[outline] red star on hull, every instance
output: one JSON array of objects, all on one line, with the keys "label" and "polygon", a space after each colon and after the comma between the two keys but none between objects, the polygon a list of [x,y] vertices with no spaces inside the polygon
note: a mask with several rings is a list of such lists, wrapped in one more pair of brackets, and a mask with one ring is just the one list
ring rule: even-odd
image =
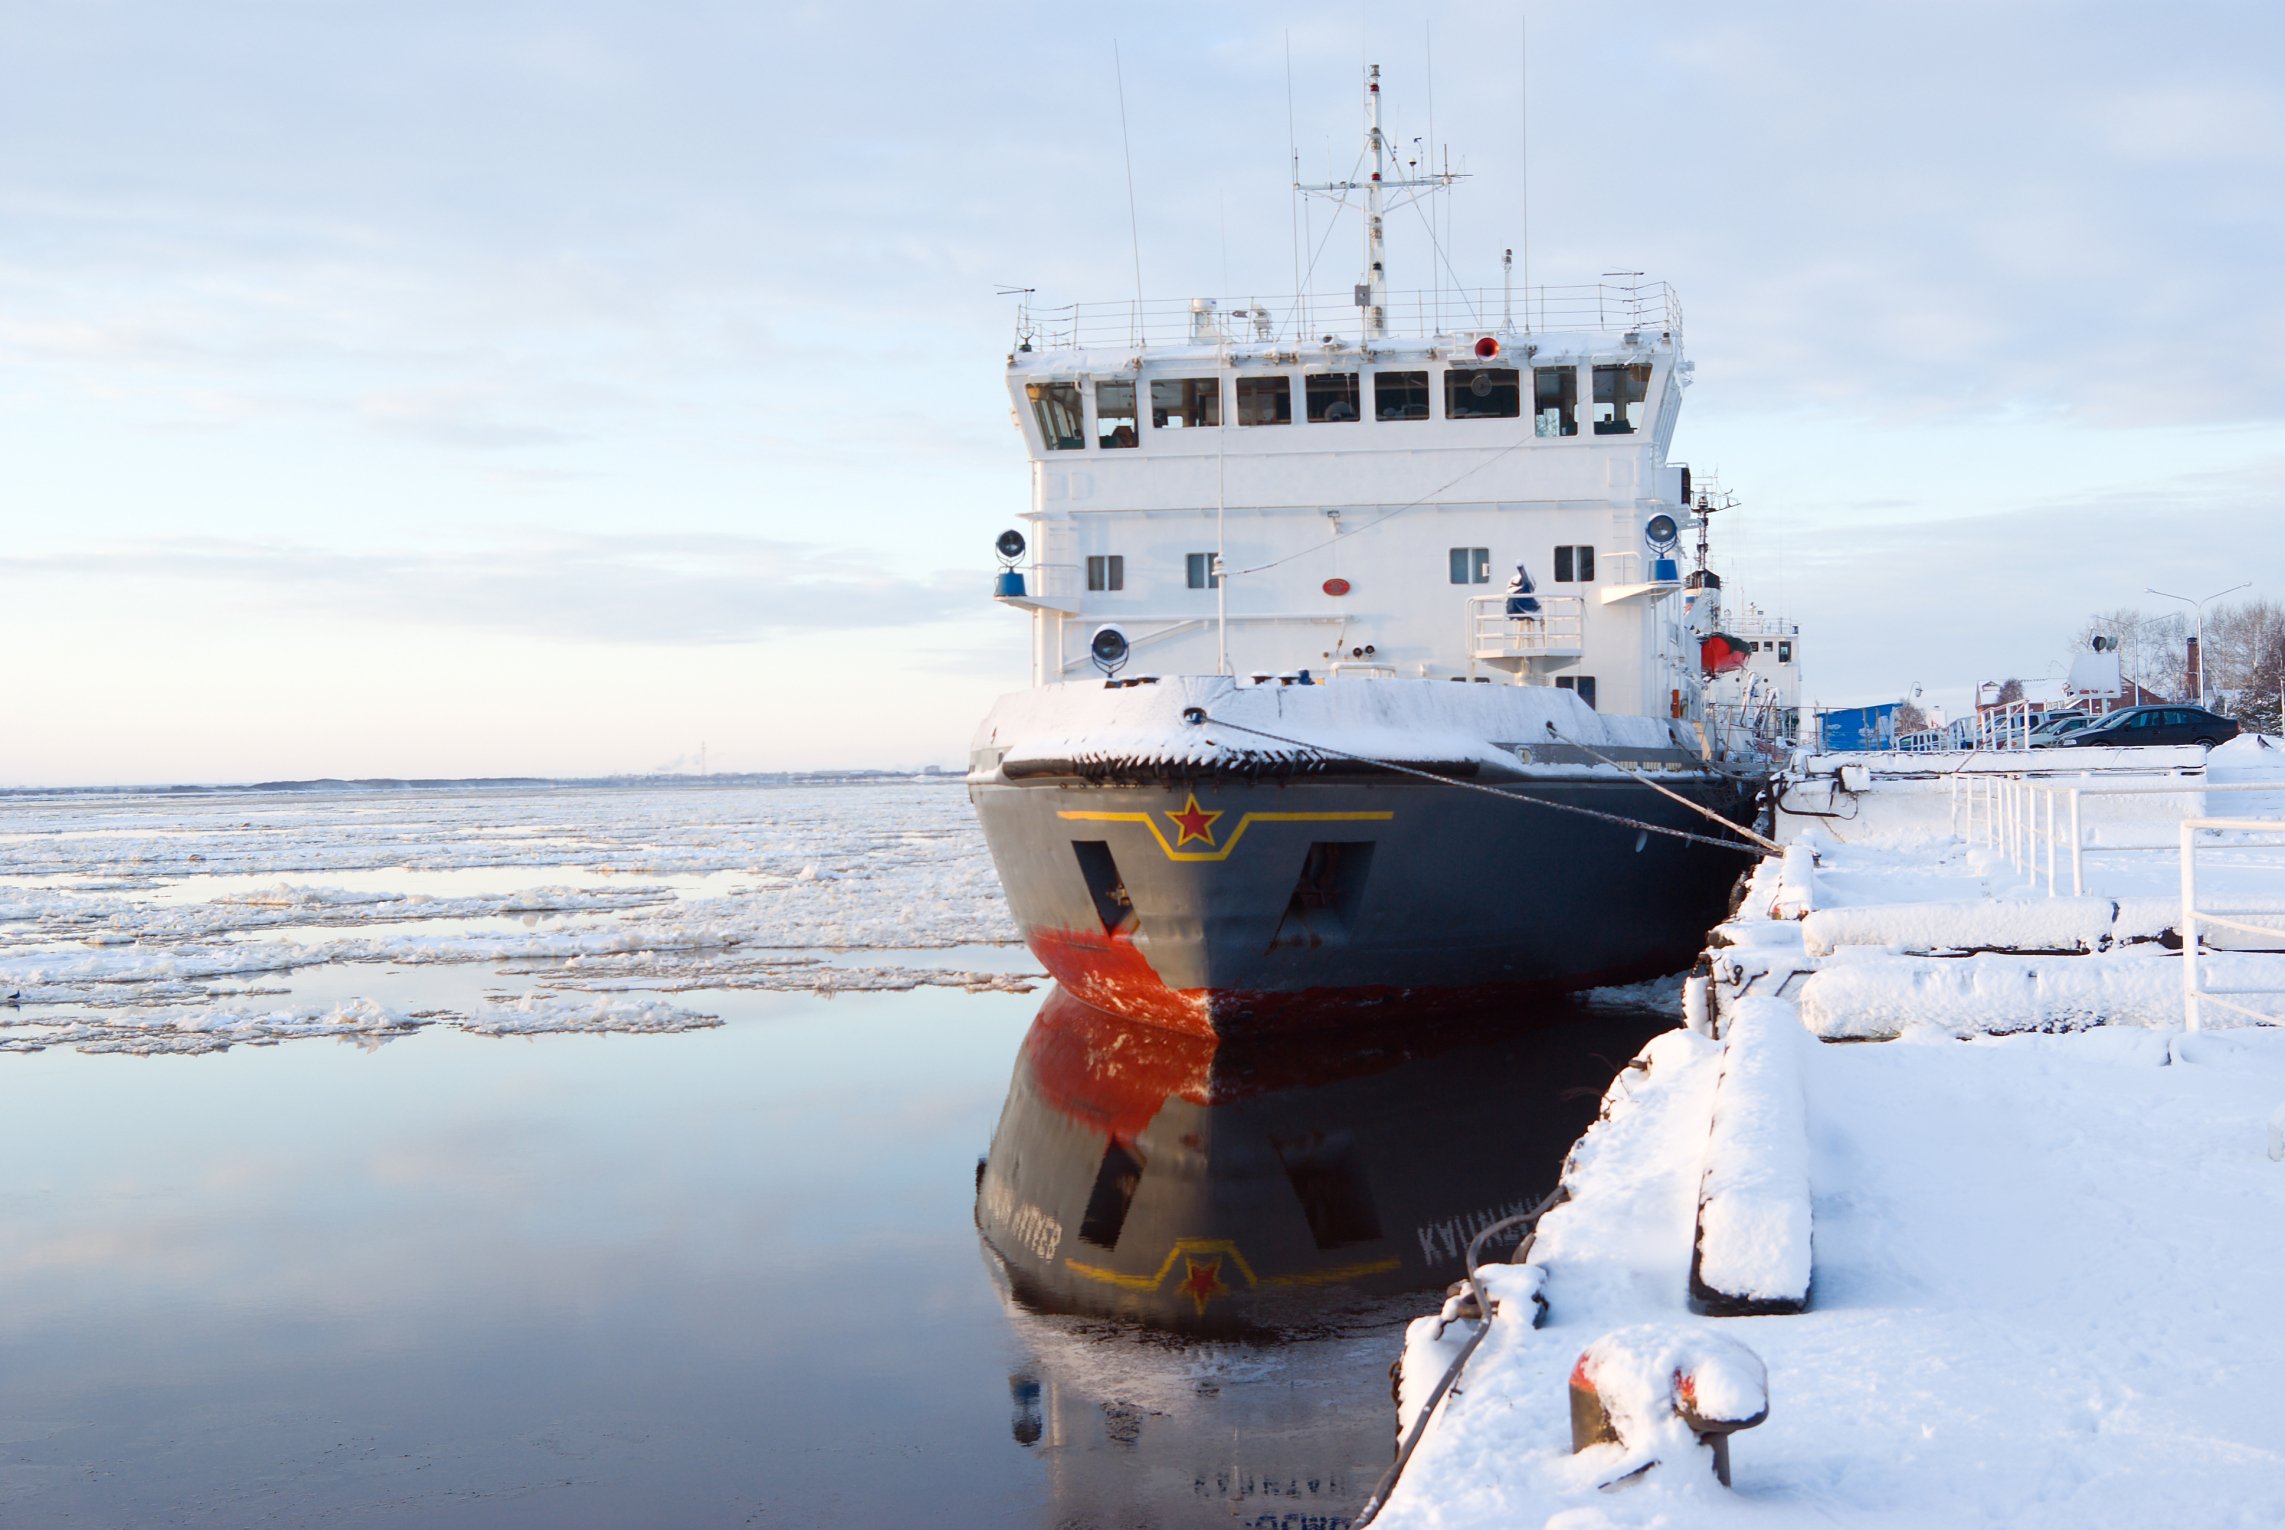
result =
[{"label": "red star on hull", "polygon": [[1225,813],[1221,811],[1208,811],[1201,808],[1193,792],[1188,795],[1185,808],[1179,812],[1168,810],[1166,814],[1178,829],[1177,849],[1196,840],[1202,841],[1210,848],[1214,848],[1213,825]]},{"label": "red star on hull", "polygon": [[1211,1299],[1216,1296],[1229,1294],[1230,1289],[1220,1278],[1221,1256],[1202,1259],[1186,1257],[1187,1275],[1177,1289],[1191,1298],[1198,1314],[1203,1316]]}]

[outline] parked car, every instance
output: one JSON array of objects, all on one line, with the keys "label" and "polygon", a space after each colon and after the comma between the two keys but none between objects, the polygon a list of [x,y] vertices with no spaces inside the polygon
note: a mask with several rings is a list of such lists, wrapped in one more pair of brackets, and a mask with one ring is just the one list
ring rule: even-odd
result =
[{"label": "parked car", "polygon": [[2031,729],[2027,741],[2029,748],[2051,747],[2059,738],[2092,725],[2103,719],[2094,714],[2079,712],[2051,714]]},{"label": "parked car", "polygon": [[2114,712],[2092,725],[2064,735],[2054,741],[2055,747],[2114,747],[2156,745],[2198,745],[2210,747],[2237,737],[2239,729],[2237,722],[2199,707],[2183,704],[2133,706]]}]

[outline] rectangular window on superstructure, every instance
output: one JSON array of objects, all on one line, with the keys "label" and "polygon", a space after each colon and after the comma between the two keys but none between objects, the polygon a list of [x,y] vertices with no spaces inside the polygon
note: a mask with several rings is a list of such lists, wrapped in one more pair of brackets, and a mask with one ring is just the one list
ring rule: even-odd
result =
[{"label": "rectangular window on superstructure", "polygon": [[1519,373],[1515,369],[1472,367],[1449,369],[1445,375],[1445,416],[1449,419],[1480,418],[1517,418],[1520,413]]},{"label": "rectangular window on superstructure", "polygon": [[1778,663],[1785,664],[1792,662],[1792,652],[1793,646],[1790,640],[1780,640],[1778,644]]},{"label": "rectangular window on superstructure", "polygon": [[1593,369],[1594,434],[1634,434],[1642,425],[1652,367],[1647,363],[1616,365],[1597,365]]},{"label": "rectangular window on superstructure", "polygon": [[1306,419],[1311,423],[1354,422],[1360,418],[1360,375],[1353,373],[1313,374],[1305,376]]},{"label": "rectangular window on superstructure", "polygon": [[1084,447],[1084,419],[1078,383],[1049,381],[1026,384],[1026,392],[1033,409],[1045,447],[1049,450],[1075,450]]},{"label": "rectangular window on superstructure", "polygon": [[1569,437],[1578,434],[1578,393],[1576,368],[1564,366],[1535,368],[1533,372],[1535,408],[1535,436],[1542,438]]},{"label": "rectangular window on superstructure", "polygon": [[1279,376],[1239,377],[1236,381],[1236,405],[1237,421],[1240,426],[1282,425],[1293,422],[1290,378]]},{"label": "rectangular window on superstructure", "polygon": [[1575,544],[1554,549],[1554,582],[1592,582],[1595,576],[1594,550],[1591,545]]},{"label": "rectangular window on superstructure", "polygon": [[1123,590],[1123,555],[1091,555],[1086,559],[1087,587],[1090,592],[1113,592]]},{"label": "rectangular window on superstructure", "polygon": [[1452,548],[1449,553],[1449,582],[1456,585],[1489,583],[1490,578],[1490,556],[1487,548]]},{"label": "rectangular window on superstructure", "polygon": [[1219,427],[1222,423],[1220,378],[1196,378],[1192,379],[1155,379],[1150,384],[1151,419],[1154,430],[1209,427]]},{"label": "rectangular window on superstructure", "polygon": [[1191,589],[1209,589],[1218,587],[1220,581],[1214,571],[1214,553],[1191,553],[1186,555],[1186,571],[1187,587]]},{"label": "rectangular window on superstructure", "polygon": [[1103,448],[1131,448],[1137,445],[1136,385],[1133,379],[1099,381],[1095,385],[1098,445]]},{"label": "rectangular window on superstructure", "polygon": [[1426,420],[1429,416],[1430,394],[1427,371],[1384,371],[1373,374],[1374,417],[1380,421]]},{"label": "rectangular window on superstructure", "polygon": [[1558,688],[1575,692],[1581,701],[1591,709],[1596,708],[1596,679],[1590,676],[1566,676],[1558,676],[1555,683]]}]

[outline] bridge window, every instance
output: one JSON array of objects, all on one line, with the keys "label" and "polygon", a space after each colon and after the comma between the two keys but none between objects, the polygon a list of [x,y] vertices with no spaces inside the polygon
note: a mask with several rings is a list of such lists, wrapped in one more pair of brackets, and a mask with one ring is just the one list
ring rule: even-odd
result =
[{"label": "bridge window", "polygon": [[1592,545],[1571,545],[1554,548],[1554,582],[1593,582],[1595,575],[1594,552]]},{"label": "bridge window", "polygon": [[1519,374],[1515,369],[1497,368],[1449,369],[1445,375],[1445,414],[1448,419],[1473,418],[1514,418],[1519,416]]},{"label": "bridge window", "polygon": [[1539,438],[1569,437],[1578,434],[1578,394],[1576,369],[1569,367],[1534,368],[1535,434]]},{"label": "bridge window", "polygon": [[1646,363],[1621,365],[1598,365],[1593,368],[1594,434],[1633,434],[1642,424],[1652,367]]},{"label": "bridge window", "polygon": [[1490,578],[1490,556],[1487,548],[1452,548],[1449,553],[1449,582],[1456,585],[1489,583]]},{"label": "bridge window", "polygon": [[1219,587],[1220,581],[1214,570],[1214,555],[1210,553],[1191,553],[1186,556],[1187,587],[1191,589],[1207,589]]},{"label": "bridge window", "polygon": [[1196,379],[1157,379],[1150,384],[1151,416],[1154,430],[1207,427],[1219,427],[1222,423],[1220,382],[1218,378]]},{"label": "bridge window", "polygon": [[1026,392],[1033,408],[1045,447],[1050,450],[1073,450],[1084,446],[1083,412],[1078,385],[1074,382],[1040,382],[1026,384]]},{"label": "bridge window", "polygon": [[1556,686],[1561,689],[1574,691],[1582,702],[1592,709],[1596,708],[1596,681],[1593,676],[1557,676]]},{"label": "bridge window", "polygon": [[1240,377],[1236,381],[1236,401],[1237,419],[1240,426],[1280,425],[1292,422],[1290,378],[1279,376]]},{"label": "bridge window", "polygon": [[1379,421],[1424,420],[1429,417],[1430,394],[1427,371],[1384,371],[1373,374],[1375,417]]},{"label": "bridge window", "polygon": [[1095,385],[1098,445],[1103,448],[1130,448],[1137,445],[1136,384],[1132,379],[1099,382]]},{"label": "bridge window", "polygon": [[1778,663],[1784,664],[1792,662],[1793,652],[1793,643],[1788,640],[1779,640],[1778,645]]},{"label": "bridge window", "polygon": [[1353,373],[1313,374],[1305,377],[1306,418],[1312,423],[1353,422],[1360,418],[1360,374]]},{"label": "bridge window", "polygon": [[1123,590],[1123,555],[1091,555],[1086,559],[1087,587],[1090,592],[1113,592]]}]

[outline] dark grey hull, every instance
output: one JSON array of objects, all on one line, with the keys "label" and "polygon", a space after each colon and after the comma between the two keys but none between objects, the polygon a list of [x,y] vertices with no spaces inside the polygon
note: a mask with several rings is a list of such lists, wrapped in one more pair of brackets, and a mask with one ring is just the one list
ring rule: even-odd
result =
[{"label": "dark grey hull", "polygon": [[[1563,810],[1575,807],[1718,838],[1722,826],[1615,772],[1482,781],[1512,798],[1379,771],[1277,781],[1203,770],[1185,780],[1136,784],[1049,778],[974,780],[970,792],[1017,922],[1028,945],[1066,990],[1099,1009],[1204,1035],[1224,1036],[1310,1026],[1402,1007],[1451,1006],[1635,980],[1686,967],[1724,911],[1727,890],[1750,856]],[[1737,823],[1754,812],[1753,788],[1715,776],[1672,773],[1661,783]]]}]

